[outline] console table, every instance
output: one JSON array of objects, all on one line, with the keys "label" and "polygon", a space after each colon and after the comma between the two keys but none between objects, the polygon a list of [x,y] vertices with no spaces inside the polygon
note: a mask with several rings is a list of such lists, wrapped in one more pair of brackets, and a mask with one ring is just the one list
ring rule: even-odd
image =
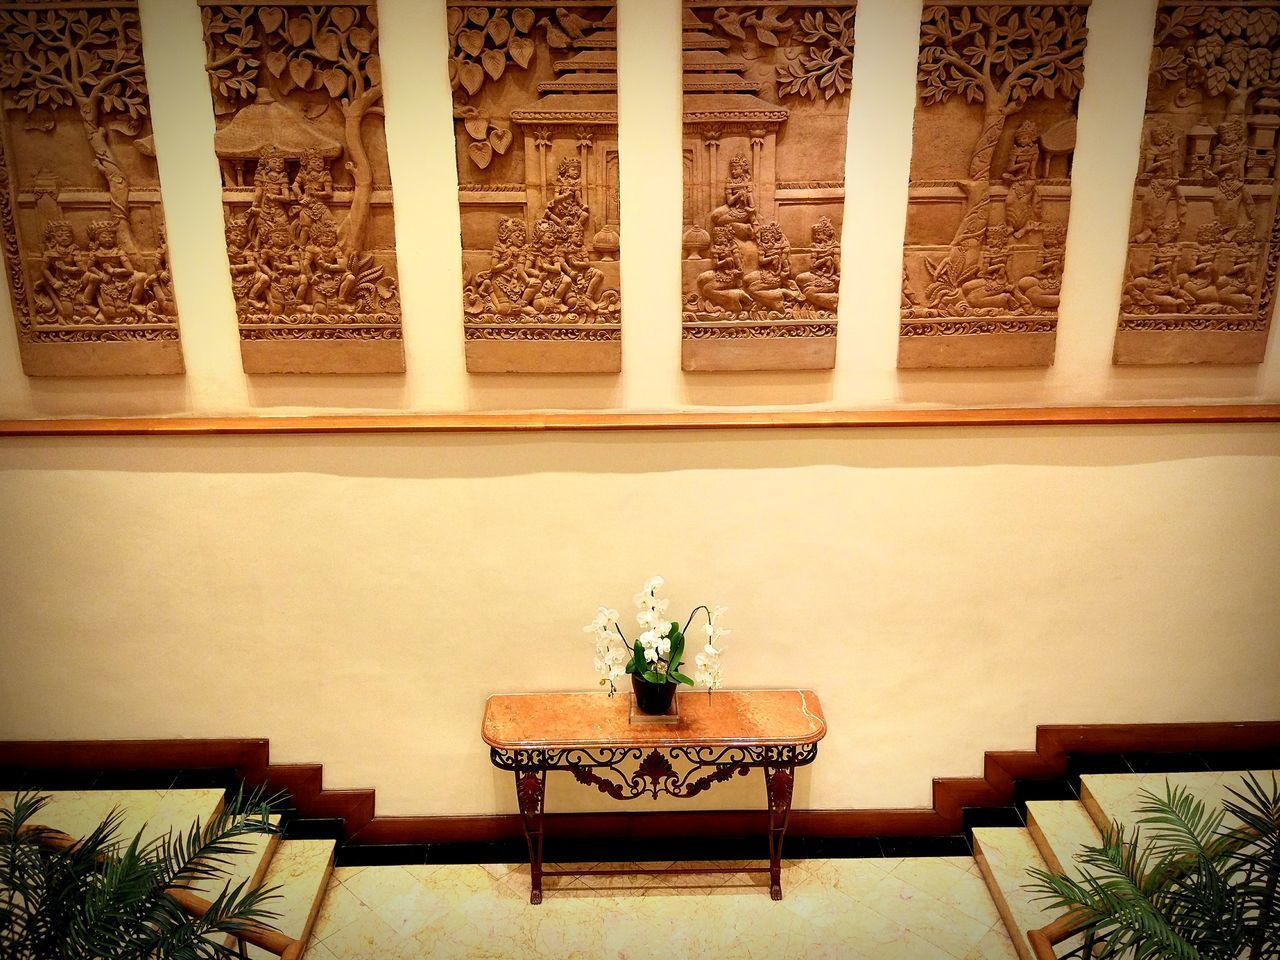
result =
[{"label": "console table", "polygon": [[598,693],[496,695],[487,700],[481,732],[496,767],[512,772],[531,865],[531,904],[542,902],[542,877],[565,874],[543,870],[543,821],[546,773],[560,770],[620,801],[652,796],[690,797],[758,767],[764,771],[768,812],[770,893],[773,900],[781,900],[781,847],[791,807],[795,767],[813,762],[827,727],[816,693],[800,690],[731,690],[678,695],[678,719],[673,723],[630,722],[629,694],[610,698]]}]

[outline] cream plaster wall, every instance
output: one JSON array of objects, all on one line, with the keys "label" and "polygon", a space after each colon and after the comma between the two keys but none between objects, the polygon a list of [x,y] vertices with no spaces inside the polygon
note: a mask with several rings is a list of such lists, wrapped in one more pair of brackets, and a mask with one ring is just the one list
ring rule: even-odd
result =
[{"label": "cream plaster wall", "polygon": [[[817,807],[925,805],[931,776],[979,774],[983,749],[1029,748],[1036,723],[1280,718],[1280,428],[1137,427],[616,435],[10,441],[0,446],[0,737],[270,736],[276,761],[324,761],[329,786],[376,786],[381,814],[462,814],[514,809],[510,782],[493,772],[478,732],[483,700],[490,692],[591,688],[590,638],[580,630],[600,602],[625,610],[641,578],[658,571],[671,582],[674,608],[719,601],[731,607],[727,675],[732,686],[807,685],[820,692],[832,731],[800,789],[803,803]],[[706,796],[707,805],[759,803],[757,784]],[[577,787],[552,799],[562,809],[594,804],[594,794]]]},{"label": "cream plaster wall", "polygon": [[[732,685],[812,685],[824,699],[832,734],[799,785],[799,803],[817,808],[926,805],[931,777],[980,773],[982,750],[1030,747],[1036,723],[1280,718],[1280,428],[1276,425],[461,436],[0,440],[0,737],[270,736],[275,761],[324,761],[329,787],[376,786],[379,814],[459,814],[514,810],[509,783],[493,772],[477,733],[484,696],[496,691],[588,688],[592,682],[586,621],[600,602],[624,608],[642,578],[661,571],[679,608],[709,599],[730,605]],[[895,373],[894,349],[919,4],[908,0],[861,0],[849,156],[850,183],[839,360],[834,374],[684,375],[679,370],[677,241],[680,217],[678,5],[674,0],[621,0],[625,372],[619,377],[469,377],[463,369],[455,180],[444,78],[443,3],[382,0],[389,137],[395,186],[409,372],[404,378],[249,378],[241,374],[221,234],[217,175],[196,5],[185,0],[143,0],[147,53],[188,372],[182,379],[57,382],[23,378],[7,313],[0,317],[0,417],[536,409],[703,409],[717,406],[856,407],[1280,400],[1280,346],[1260,369],[1115,371],[1110,362],[1154,4],[1094,0],[1058,358],[1050,371]],[[706,796],[710,806],[757,803],[755,783]],[[551,800],[560,810],[598,805],[594,795],[559,787]]]}]

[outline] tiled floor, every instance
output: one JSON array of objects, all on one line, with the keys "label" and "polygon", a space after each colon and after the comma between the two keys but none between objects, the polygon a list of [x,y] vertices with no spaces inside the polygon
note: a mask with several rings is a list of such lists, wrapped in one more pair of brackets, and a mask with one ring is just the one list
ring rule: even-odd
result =
[{"label": "tiled floor", "polygon": [[786,958],[871,958],[887,960],[1016,960],[1016,955],[972,858],[917,858],[790,861],[784,869],[784,901],[771,901],[765,875],[737,872],[735,863],[722,863],[725,873],[689,875],[548,878],[543,905],[530,906],[528,865],[448,865],[336,868],[306,955],[313,960],[389,960],[415,958],[550,958],[576,960],[705,957],[775,960]]}]

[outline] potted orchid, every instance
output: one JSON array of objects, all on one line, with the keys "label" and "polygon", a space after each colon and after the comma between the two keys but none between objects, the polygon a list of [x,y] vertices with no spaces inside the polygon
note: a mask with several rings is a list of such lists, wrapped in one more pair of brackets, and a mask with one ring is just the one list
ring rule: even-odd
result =
[{"label": "potted orchid", "polygon": [[[609,697],[616,692],[616,679],[629,673],[639,709],[647,714],[661,714],[669,711],[677,684],[702,685],[710,691],[719,688],[722,682],[720,659],[723,638],[730,633],[718,623],[726,608],[700,605],[692,611],[682,627],[679,621],[667,619],[668,599],[657,596],[665,581],[657,576],[648,579],[633,599],[637,608],[636,621],[641,631],[632,642],[623,633],[616,610],[600,606],[596,618],[583,629],[595,636],[595,667],[600,675],[600,685],[608,687]],[[704,646],[694,659],[696,669],[693,679],[681,672],[690,627],[700,610],[708,621],[701,629]]]}]

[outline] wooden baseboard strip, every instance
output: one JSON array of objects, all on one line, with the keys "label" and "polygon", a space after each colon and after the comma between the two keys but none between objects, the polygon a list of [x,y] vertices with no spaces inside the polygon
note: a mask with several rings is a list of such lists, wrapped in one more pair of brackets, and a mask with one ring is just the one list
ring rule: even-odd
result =
[{"label": "wooden baseboard strip", "polygon": [[[0,771],[232,770],[247,783],[290,792],[298,812],[305,817],[341,819],[347,841],[363,845],[422,843],[491,842],[522,837],[517,815],[398,817],[376,816],[374,790],[325,790],[321,764],[271,764],[268,741],[261,739],[0,741]],[[1280,749],[1280,720],[1218,723],[1054,725],[1037,727],[1036,750],[987,752],[982,777],[934,779],[932,809],[800,809],[793,811],[788,835],[818,837],[866,837],[945,836],[962,831],[964,808],[1011,806],[1016,781],[1052,779],[1066,773],[1068,755],[1255,751]],[[548,815],[548,831],[569,839],[651,837],[656,831],[671,837],[735,838],[760,836],[764,811],[727,811],[615,812]]]},{"label": "wooden baseboard strip", "polygon": [[1208,404],[1190,405],[1078,406],[1011,408],[964,408],[885,410],[731,411],[691,411],[652,413],[583,412],[281,416],[109,418],[0,420],[0,437],[93,436],[189,436],[257,434],[518,432],[778,428],[829,428],[1212,423],[1280,423],[1280,403]]}]

